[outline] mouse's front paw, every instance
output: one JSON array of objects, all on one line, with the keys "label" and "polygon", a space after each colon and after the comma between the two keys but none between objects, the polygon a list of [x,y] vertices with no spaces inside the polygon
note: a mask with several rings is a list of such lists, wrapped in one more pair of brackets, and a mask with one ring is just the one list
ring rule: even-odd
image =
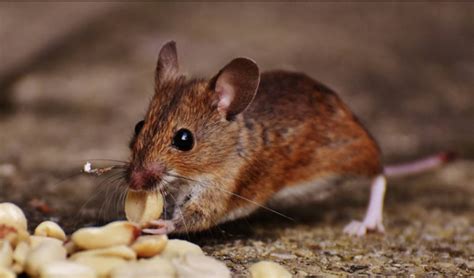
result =
[{"label": "mouse's front paw", "polygon": [[359,237],[363,236],[367,234],[367,232],[372,231],[382,233],[384,233],[385,229],[382,220],[373,221],[369,221],[372,219],[367,219],[369,220],[359,221],[352,221],[347,225],[345,227],[343,231],[345,233],[352,236],[359,236]]},{"label": "mouse's front paw", "polygon": [[142,229],[143,234],[144,233],[156,235],[165,235],[170,233],[174,231],[175,229],[175,225],[173,221],[169,220],[157,219],[159,220],[154,220],[147,223],[146,228]]}]

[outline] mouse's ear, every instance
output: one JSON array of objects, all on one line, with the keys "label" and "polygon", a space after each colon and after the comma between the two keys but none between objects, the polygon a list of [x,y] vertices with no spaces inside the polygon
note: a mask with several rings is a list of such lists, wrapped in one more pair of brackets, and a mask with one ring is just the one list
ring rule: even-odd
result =
[{"label": "mouse's ear", "polygon": [[157,82],[165,80],[178,74],[178,61],[176,45],[175,41],[169,41],[160,50],[158,59],[156,67],[155,77],[155,81]]},{"label": "mouse's ear", "polygon": [[228,121],[235,116],[242,112],[247,108],[254,98],[258,88],[260,79],[259,69],[257,65],[253,60],[246,58],[236,58],[229,63],[211,80],[211,84],[218,95],[218,111],[225,116]]}]

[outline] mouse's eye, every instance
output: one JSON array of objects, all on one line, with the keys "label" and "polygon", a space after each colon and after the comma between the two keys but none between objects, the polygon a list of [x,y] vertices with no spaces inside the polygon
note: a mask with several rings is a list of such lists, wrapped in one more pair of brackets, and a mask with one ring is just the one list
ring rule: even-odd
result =
[{"label": "mouse's eye", "polygon": [[144,121],[142,120],[143,121],[139,121],[135,126],[135,136],[139,136],[138,135],[142,129],[144,125]]},{"label": "mouse's eye", "polygon": [[192,133],[188,130],[186,129],[179,129],[175,134],[173,139],[172,144],[174,147],[182,151],[188,151],[192,149],[194,144],[194,141]]}]

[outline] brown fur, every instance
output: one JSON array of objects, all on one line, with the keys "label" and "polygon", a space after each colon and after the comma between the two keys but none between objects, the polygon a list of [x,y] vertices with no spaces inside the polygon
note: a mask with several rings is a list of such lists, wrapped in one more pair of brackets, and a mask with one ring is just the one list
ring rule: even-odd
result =
[{"label": "brown fur", "polygon": [[[280,71],[262,73],[260,86],[254,101],[241,119],[241,134],[243,149],[242,155],[250,159],[239,174],[234,191],[247,198],[258,198],[257,201],[264,202],[269,199],[271,195],[284,187],[332,176],[355,176],[372,177],[381,172],[380,153],[376,143],[346,106],[334,92],[303,74]],[[229,206],[233,208],[246,201],[236,199]],[[257,195],[255,188],[260,191]]]},{"label": "brown fur", "polygon": [[[175,214],[176,232],[204,230],[224,220],[230,212],[249,205],[249,200],[263,205],[280,189],[300,183],[315,181],[331,176],[358,177],[372,177],[382,172],[379,147],[349,109],[332,90],[303,74],[283,71],[261,73],[260,83],[256,96],[246,110],[230,120],[220,114],[216,106],[219,97],[214,90],[215,80],[188,80],[179,75],[163,80],[157,80],[156,91],[146,115],[143,129],[131,144],[132,153],[130,171],[156,163],[164,164],[165,172],[174,172],[183,177],[170,184],[163,183],[157,184],[159,189],[172,195],[181,190],[187,190],[189,196],[181,203],[174,203],[181,214]],[[172,135],[181,128],[186,128],[193,132],[196,146],[189,152],[179,151],[171,146]],[[198,191],[199,195],[193,195],[192,191]],[[167,198],[168,203],[177,201]]]}]

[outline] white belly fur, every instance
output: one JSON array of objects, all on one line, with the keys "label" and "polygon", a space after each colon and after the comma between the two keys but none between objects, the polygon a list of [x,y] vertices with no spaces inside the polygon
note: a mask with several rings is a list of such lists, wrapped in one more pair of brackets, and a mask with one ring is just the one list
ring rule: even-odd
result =
[{"label": "white belly fur", "polygon": [[[341,181],[340,177],[333,177],[319,178],[315,180],[291,186],[288,186],[276,193],[265,206],[272,208],[284,208],[310,202],[323,200],[329,196]],[[258,206],[249,203],[249,205],[247,206],[235,209],[229,213],[226,217],[219,222],[221,223],[233,220],[247,216],[259,208]]]},{"label": "white belly fur", "polygon": [[320,178],[310,181],[285,187],[274,195],[268,203],[269,206],[273,208],[284,208],[300,204],[323,200],[329,196],[337,187],[341,180],[340,177],[336,177],[332,177]]},{"label": "white belly fur", "polygon": [[253,212],[257,209],[259,208],[257,207],[259,206],[250,204],[250,205],[243,207],[235,209],[226,215],[226,217],[225,217],[218,222],[221,223],[222,223],[235,220],[247,216]]}]

